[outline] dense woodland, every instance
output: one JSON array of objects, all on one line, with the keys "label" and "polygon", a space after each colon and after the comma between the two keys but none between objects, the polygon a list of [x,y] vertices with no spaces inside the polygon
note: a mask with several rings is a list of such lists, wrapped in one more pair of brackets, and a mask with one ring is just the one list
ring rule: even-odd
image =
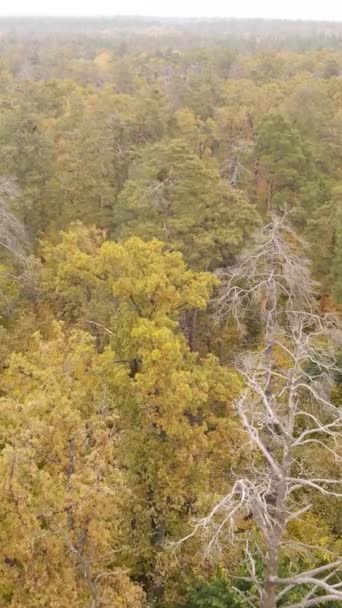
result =
[{"label": "dense woodland", "polygon": [[342,302],[342,25],[253,21],[195,21],[121,18],[110,20],[0,20],[0,480],[0,608],[304,608],[342,605],[341,489],[341,332],[339,322]]}]

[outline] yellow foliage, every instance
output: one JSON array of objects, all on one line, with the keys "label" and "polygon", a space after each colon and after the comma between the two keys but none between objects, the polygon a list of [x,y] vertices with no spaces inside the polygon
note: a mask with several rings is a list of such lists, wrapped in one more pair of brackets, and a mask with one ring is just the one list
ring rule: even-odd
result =
[{"label": "yellow foliage", "polygon": [[1,605],[9,604],[17,608],[37,608],[46,605],[58,608],[87,606],[90,600],[96,598],[98,606],[140,607],[143,598],[140,590],[131,583],[125,570],[117,565],[116,550],[122,546],[120,526],[123,479],[115,461],[116,411],[103,377],[108,373],[106,354],[98,355],[89,334],[79,331],[66,334],[60,324],[55,323],[53,329],[54,337],[47,342],[35,333],[27,353],[11,355],[7,369],[1,379],[1,445],[0,468],[2,481],[0,531],[0,551],[3,556],[0,566],[2,586],[0,590]]}]

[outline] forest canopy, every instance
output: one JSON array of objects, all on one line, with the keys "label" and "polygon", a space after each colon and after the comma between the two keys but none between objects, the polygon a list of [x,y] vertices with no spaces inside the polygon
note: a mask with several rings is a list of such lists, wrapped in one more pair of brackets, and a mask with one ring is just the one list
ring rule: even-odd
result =
[{"label": "forest canopy", "polygon": [[114,19],[0,19],[0,584],[1,608],[300,608],[340,606],[342,597],[341,525],[342,283],[342,24],[336,23],[277,22],[257,20],[193,20],[119,17]]}]

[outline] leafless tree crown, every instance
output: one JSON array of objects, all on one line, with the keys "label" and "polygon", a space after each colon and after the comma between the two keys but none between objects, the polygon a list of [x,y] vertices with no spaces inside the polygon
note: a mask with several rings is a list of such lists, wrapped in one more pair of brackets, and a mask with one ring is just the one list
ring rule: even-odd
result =
[{"label": "leafless tree crown", "polygon": [[[297,544],[288,535],[289,522],[302,519],[311,508],[314,494],[341,499],[342,419],[340,411],[331,399],[331,389],[337,368],[335,353],[337,344],[341,344],[341,329],[338,319],[328,315],[322,316],[317,309],[316,286],[310,275],[310,265],[301,252],[303,246],[284,218],[273,217],[270,222],[257,236],[254,247],[242,256],[235,266],[221,273],[222,287],[218,302],[218,317],[231,316],[239,326],[250,310],[259,310],[263,335],[261,348],[240,358],[236,366],[244,381],[245,388],[236,403],[236,410],[246,433],[246,440],[251,456],[250,468],[246,476],[233,475],[231,490],[213,508],[209,515],[195,523],[191,536],[200,531],[205,539],[206,553],[211,554],[226,544],[242,542],[251,590],[247,598],[251,606],[275,608],[280,604],[289,608],[307,608],[335,600],[342,600],[342,559],[335,559],[330,563],[320,563],[309,571],[296,573],[284,578],[279,575],[283,549]],[[319,451],[331,464],[327,469],[336,471],[336,476],[324,476],[316,465],[317,459],[309,456]],[[291,591],[303,587],[303,597],[299,603],[291,601]],[[240,535],[241,521],[253,521],[246,532]],[[309,543],[300,548],[310,553],[313,560],[315,553]]]},{"label": "leafless tree crown", "polygon": [[14,180],[2,177],[0,180],[0,246],[5,250],[18,262],[23,263],[30,248],[29,243],[25,229],[21,221],[16,216],[12,209],[12,204],[19,193],[18,188]]}]

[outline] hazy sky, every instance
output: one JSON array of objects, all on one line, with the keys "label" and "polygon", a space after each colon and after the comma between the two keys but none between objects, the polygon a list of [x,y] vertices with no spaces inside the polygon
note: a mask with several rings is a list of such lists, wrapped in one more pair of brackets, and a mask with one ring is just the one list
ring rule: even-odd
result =
[{"label": "hazy sky", "polygon": [[315,19],[342,20],[342,0],[203,0],[6,0],[0,0],[0,15],[102,15],[130,14],[143,15],[184,16],[216,16],[239,17],[268,17],[298,19]]}]

